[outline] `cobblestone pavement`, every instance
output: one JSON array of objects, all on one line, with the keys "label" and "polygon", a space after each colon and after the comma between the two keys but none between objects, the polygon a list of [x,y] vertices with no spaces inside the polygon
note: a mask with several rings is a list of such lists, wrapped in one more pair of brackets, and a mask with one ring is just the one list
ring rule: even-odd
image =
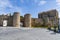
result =
[{"label": "cobblestone pavement", "polygon": [[60,40],[60,34],[59,33],[55,33],[52,31],[46,30],[48,29],[40,28],[0,28],[0,40]]}]

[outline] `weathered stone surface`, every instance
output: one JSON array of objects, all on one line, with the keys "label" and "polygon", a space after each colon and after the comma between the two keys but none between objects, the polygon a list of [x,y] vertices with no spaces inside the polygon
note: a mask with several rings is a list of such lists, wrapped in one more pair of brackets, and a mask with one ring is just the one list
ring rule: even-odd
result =
[{"label": "weathered stone surface", "polygon": [[0,15],[0,26],[3,26],[3,21],[6,20],[9,22],[7,22],[8,24],[6,25],[9,25],[10,22],[9,21],[9,18],[11,22],[12,18],[11,20],[8,15]]},{"label": "weathered stone surface", "polygon": [[32,26],[41,26],[43,24],[43,20],[39,18],[34,18],[30,19],[33,20],[31,22]]},{"label": "weathered stone surface", "polygon": [[36,25],[44,25],[42,24],[46,25],[50,22],[52,25],[53,26],[58,25],[58,12],[55,8],[54,10],[52,10],[44,12],[38,14],[38,18],[31,18],[31,15],[29,14],[25,14],[23,18],[22,15],[20,19],[20,15],[19,12],[14,12],[14,14],[13,15],[9,14],[11,15],[0,15],[0,26],[4,25],[3,24],[3,21],[6,20],[7,20],[7,26],[12,26],[16,27],[20,26],[20,21],[22,23],[24,27],[31,27],[33,24],[33,26]]},{"label": "weathered stone surface", "polygon": [[13,26],[16,27],[20,27],[20,13],[16,12],[15,12],[13,16]]},{"label": "weathered stone surface", "polygon": [[24,26],[27,27],[31,27],[31,15],[30,14],[26,14],[25,16],[24,14]]},{"label": "weathered stone surface", "polygon": [[38,18],[40,18],[44,20],[46,25],[48,22],[49,24],[49,20],[50,21],[52,25],[58,25],[58,13],[56,9],[52,10],[46,12],[43,12],[38,14]]}]

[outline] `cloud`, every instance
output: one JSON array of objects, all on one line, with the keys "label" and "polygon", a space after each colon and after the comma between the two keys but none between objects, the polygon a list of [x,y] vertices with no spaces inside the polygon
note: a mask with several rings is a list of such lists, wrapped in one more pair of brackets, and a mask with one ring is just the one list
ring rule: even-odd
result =
[{"label": "cloud", "polygon": [[56,0],[57,5],[60,5],[60,0]]},{"label": "cloud", "polygon": [[0,0],[0,14],[5,13],[7,12],[5,12],[7,7],[12,7],[12,6],[8,0]]},{"label": "cloud", "polygon": [[33,1],[36,3],[39,1],[35,0]]},{"label": "cloud", "polygon": [[8,10],[11,12],[21,12],[22,14],[22,8],[17,6],[14,7],[14,6]]},{"label": "cloud", "polygon": [[43,1],[40,1],[38,5],[42,5],[46,4],[47,1],[41,0]]},{"label": "cloud", "polygon": [[0,7],[4,8],[5,7],[12,7],[12,6],[8,0],[0,0]]},{"label": "cloud", "polygon": [[56,9],[58,10],[59,14],[59,19],[60,17],[60,0],[56,0],[56,5],[57,5]]},{"label": "cloud", "polygon": [[14,11],[18,12],[22,12],[22,8],[17,6],[13,6],[9,0],[0,0],[0,14],[5,13],[16,12]]},{"label": "cloud", "polygon": [[20,0],[21,3],[24,3],[24,0]]},{"label": "cloud", "polygon": [[41,5],[43,5],[47,3],[47,1],[43,0],[34,0],[34,2],[40,6]]}]

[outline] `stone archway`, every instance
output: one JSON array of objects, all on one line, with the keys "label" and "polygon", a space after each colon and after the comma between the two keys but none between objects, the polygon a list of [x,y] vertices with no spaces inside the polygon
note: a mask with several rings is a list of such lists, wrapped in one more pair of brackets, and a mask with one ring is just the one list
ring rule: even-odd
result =
[{"label": "stone archway", "polygon": [[20,27],[23,27],[23,22],[20,22]]},{"label": "stone archway", "polygon": [[3,26],[7,26],[7,20],[3,20]]}]

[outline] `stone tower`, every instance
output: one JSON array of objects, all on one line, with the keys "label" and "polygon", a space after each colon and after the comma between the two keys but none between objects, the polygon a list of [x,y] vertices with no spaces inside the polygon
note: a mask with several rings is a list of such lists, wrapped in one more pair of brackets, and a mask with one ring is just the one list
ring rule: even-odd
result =
[{"label": "stone tower", "polygon": [[31,27],[31,15],[29,14],[25,14],[24,17],[24,26],[27,27]]},{"label": "stone tower", "polygon": [[20,27],[20,13],[18,12],[14,12],[13,19],[13,26],[16,27]]}]

